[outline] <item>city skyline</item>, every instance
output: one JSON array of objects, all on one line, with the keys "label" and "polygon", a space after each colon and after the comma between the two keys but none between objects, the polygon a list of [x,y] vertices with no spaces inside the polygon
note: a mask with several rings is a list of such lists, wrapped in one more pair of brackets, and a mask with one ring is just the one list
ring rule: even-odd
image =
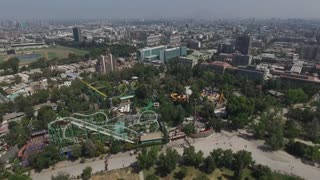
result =
[{"label": "city skyline", "polygon": [[320,18],[320,12],[316,9],[320,4],[318,0],[270,0],[266,1],[258,0],[202,0],[198,1],[190,0],[163,0],[159,1],[153,0],[138,0],[134,1],[130,0],[93,0],[89,1],[83,0],[57,0],[53,1],[45,0],[2,0],[0,3],[0,17],[11,19],[78,19],[113,18],[144,18],[148,19],[165,18],[202,18],[206,19],[223,18]]}]

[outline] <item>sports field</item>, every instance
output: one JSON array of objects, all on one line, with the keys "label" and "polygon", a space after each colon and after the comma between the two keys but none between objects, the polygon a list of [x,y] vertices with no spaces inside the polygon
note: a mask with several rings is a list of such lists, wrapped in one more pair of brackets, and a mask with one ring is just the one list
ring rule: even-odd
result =
[{"label": "sports field", "polygon": [[68,57],[69,54],[72,53],[79,55],[83,55],[87,53],[87,51],[78,49],[60,46],[51,46],[47,48],[33,49],[18,50],[15,55],[8,55],[4,53],[0,53],[0,62],[5,61],[9,59],[14,57],[18,57],[20,60],[20,64],[27,64],[36,60],[40,58],[45,57],[50,60],[50,59],[57,58],[64,58]]}]

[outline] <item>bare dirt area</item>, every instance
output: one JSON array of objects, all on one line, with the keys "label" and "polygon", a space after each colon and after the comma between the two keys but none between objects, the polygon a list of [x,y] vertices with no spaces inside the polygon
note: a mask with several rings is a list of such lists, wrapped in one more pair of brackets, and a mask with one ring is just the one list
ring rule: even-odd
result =
[{"label": "bare dirt area", "polygon": [[121,169],[109,171],[105,173],[100,175],[96,175],[91,178],[91,180],[100,180],[113,179],[117,180],[116,179],[135,180],[139,180],[139,175],[130,168],[125,168]]}]

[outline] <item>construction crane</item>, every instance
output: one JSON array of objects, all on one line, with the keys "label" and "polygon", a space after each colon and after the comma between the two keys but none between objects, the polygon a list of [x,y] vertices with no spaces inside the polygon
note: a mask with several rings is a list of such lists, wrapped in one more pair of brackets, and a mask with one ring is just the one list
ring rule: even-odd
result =
[{"label": "construction crane", "polygon": [[107,98],[107,95],[104,93],[100,91],[96,88],[91,85],[83,80],[79,78],[80,82],[81,82],[91,89],[93,90],[105,98]]}]

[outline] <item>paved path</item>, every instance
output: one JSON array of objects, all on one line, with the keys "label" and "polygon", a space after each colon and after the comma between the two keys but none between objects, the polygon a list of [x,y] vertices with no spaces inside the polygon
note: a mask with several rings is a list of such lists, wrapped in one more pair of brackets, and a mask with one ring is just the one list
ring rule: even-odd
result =
[{"label": "paved path", "polygon": [[139,174],[139,178],[140,180],[144,180],[144,175],[143,171],[140,171]]}]

